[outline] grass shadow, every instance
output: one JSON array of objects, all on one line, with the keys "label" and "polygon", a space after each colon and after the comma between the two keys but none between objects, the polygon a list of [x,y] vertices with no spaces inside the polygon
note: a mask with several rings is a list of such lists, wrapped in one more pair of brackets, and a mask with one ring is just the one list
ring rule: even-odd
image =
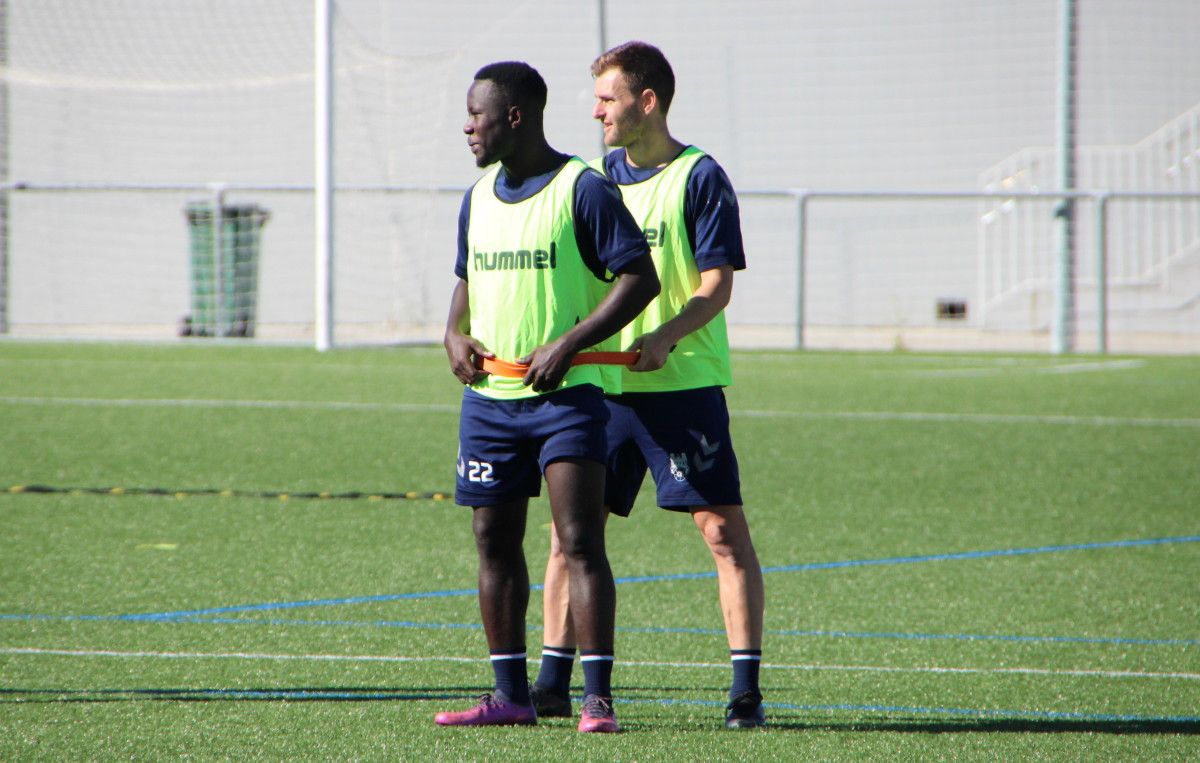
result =
[{"label": "grass shadow", "polygon": [[800,731],[871,732],[928,734],[979,733],[1052,734],[1066,733],[1128,735],[1200,735],[1200,721],[1185,719],[1046,719],[1024,718],[958,719],[895,719],[863,720],[848,722],[810,722],[773,715],[769,720],[771,729]]}]

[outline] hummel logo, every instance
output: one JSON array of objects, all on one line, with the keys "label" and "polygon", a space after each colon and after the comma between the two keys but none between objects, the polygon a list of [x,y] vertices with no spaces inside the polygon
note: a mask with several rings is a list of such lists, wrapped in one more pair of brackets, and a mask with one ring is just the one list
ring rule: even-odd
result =
[{"label": "hummel logo", "polygon": [[548,250],[539,248],[494,252],[473,251],[473,261],[474,271],[489,270],[498,270],[555,269],[557,262],[557,250],[556,243],[552,241]]},{"label": "hummel logo", "polygon": [[710,458],[706,460],[701,458],[701,454],[704,456],[712,456],[720,449],[721,445],[719,441],[710,445],[707,440],[706,436],[702,434],[699,438],[701,453],[695,453],[692,455],[692,463],[697,472],[704,472],[711,468],[715,462],[715,458]]}]

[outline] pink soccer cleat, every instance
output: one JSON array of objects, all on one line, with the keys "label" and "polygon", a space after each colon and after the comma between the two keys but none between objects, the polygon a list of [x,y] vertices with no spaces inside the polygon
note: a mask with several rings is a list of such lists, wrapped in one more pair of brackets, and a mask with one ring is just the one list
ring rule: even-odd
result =
[{"label": "pink soccer cleat", "polygon": [[584,732],[613,733],[620,731],[616,720],[611,698],[606,698],[595,695],[587,695],[583,700],[581,716],[577,731]]},{"label": "pink soccer cleat", "polygon": [[515,725],[535,725],[537,720],[536,712],[532,704],[522,705],[513,703],[486,693],[480,699],[478,704],[469,710],[458,712],[440,712],[435,717],[435,723],[442,726],[492,726]]}]

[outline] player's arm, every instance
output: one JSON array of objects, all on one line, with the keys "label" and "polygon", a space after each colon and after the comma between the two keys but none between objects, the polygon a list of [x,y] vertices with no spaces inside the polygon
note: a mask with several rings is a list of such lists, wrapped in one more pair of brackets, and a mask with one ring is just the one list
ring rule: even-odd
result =
[{"label": "player's arm", "polygon": [[535,349],[524,361],[531,365],[523,382],[538,391],[550,391],[558,387],[570,366],[571,359],[580,351],[592,346],[613,335],[640,314],[659,292],[660,284],[652,261],[648,255],[634,259],[618,274],[613,288],[595,309],[572,328],[556,339]]},{"label": "player's arm", "polygon": [[654,331],[638,337],[628,349],[640,352],[639,361],[630,368],[634,371],[653,371],[663,367],[671,350],[681,339],[703,327],[723,311],[729,303],[732,295],[734,271],[732,266],[724,265],[700,272],[700,284],[678,315],[660,326]]},{"label": "player's arm", "polygon": [[495,357],[484,345],[470,335],[470,313],[467,281],[460,279],[452,292],[444,340],[444,344],[449,360],[452,373],[464,384],[470,384],[480,373],[474,363],[476,355],[487,358]]},{"label": "player's arm", "polygon": [[721,313],[729,304],[732,293],[734,271],[745,268],[745,256],[737,197],[726,174],[710,156],[701,159],[689,177],[685,200],[685,215],[688,236],[700,274],[700,283],[680,313],[651,332],[636,339],[629,349],[641,352],[638,362],[631,368],[635,371],[653,371],[663,367],[670,351],[680,340],[703,327]]},{"label": "player's arm", "polygon": [[458,228],[458,250],[455,269],[458,279],[451,296],[449,313],[444,338],[444,344],[453,374],[464,384],[470,384],[479,373],[474,364],[474,355],[490,358],[495,356],[470,335],[470,309],[467,276],[467,232],[470,208],[470,191],[464,197],[460,210]]},{"label": "player's arm", "polygon": [[523,381],[538,391],[549,391],[558,387],[569,368],[575,354],[610,337],[639,315],[659,292],[660,284],[643,234],[624,204],[615,186],[596,172],[588,171],[577,181],[575,210],[576,238],[585,260],[595,276],[601,278],[606,270],[616,275],[614,286],[596,308],[561,336],[536,349],[520,361],[531,365]]}]

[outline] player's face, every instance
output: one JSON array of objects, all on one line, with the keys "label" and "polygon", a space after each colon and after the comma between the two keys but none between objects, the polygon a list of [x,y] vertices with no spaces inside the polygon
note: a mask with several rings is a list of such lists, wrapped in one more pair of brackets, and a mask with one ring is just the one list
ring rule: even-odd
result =
[{"label": "player's face", "polygon": [[646,117],[641,104],[641,98],[631,90],[626,75],[620,69],[610,68],[598,76],[595,81],[594,90],[596,101],[593,111],[593,117],[602,123],[604,134],[604,144],[609,147],[626,147],[639,140]]},{"label": "player's face", "polygon": [[506,157],[511,150],[512,136],[508,116],[509,110],[502,94],[491,80],[475,80],[468,91],[467,98],[468,119],[463,127],[469,148],[474,155],[477,166],[482,168]]}]

